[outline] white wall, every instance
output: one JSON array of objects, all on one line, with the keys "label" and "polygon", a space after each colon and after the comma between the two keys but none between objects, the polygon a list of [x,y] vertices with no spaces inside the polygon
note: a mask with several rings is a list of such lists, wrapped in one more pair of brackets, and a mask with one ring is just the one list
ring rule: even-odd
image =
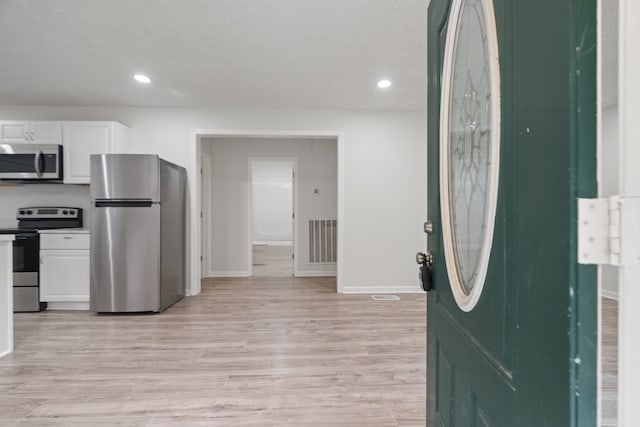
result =
[{"label": "white wall", "polygon": [[[337,215],[337,148],[335,140],[279,139],[267,138],[212,138],[203,140],[203,150],[206,146],[212,159],[211,208],[211,255],[210,263],[213,276],[246,276],[250,274],[251,263],[249,257],[250,226],[249,215],[250,186],[248,166],[250,158],[267,157],[292,157],[297,159],[296,184],[296,226],[295,235],[297,250],[296,261],[296,271],[301,275],[336,275],[335,264],[308,264],[308,220],[314,218],[336,219]],[[318,194],[314,193],[314,189],[319,189]]]},{"label": "white wall", "polygon": [[11,227],[16,225],[16,210],[21,207],[54,206],[83,208],[83,222],[85,227],[89,228],[89,209],[90,205],[89,186],[85,185],[41,184],[20,184],[0,183],[0,227]]},{"label": "white wall", "polygon": [[308,111],[290,110],[141,108],[133,107],[50,107],[0,106],[0,119],[63,120],[116,120],[128,125],[132,131],[131,152],[156,153],[170,161],[190,168],[190,176],[198,171],[190,165],[191,131],[195,129],[288,131],[342,131],[344,144],[343,161],[344,219],[344,244],[341,283],[343,292],[418,291],[417,270],[414,260],[416,251],[425,249],[425,240],[421,225],[426,218],[426,116],[424,112],[339,111],[325,110]]},{"label": "white wall", "polygon": [[[619,145],[618,128],[619,122],[618,105],[605,107],[602,112],[601,123],[601,146],[599,164],[600,172],[599,193],[599,197],[607,197],[620,194],[618,177],[619,173]],[[601,272],[602,294],[611,298],[618,298],[618,267],[607,265],[601,265]]]},{"label": "white wall", "polygon": [[[293,204],[293,176],[294,162],[290,160],[264,159],[251,159],[250,164],[251,186],[251,239],[254,244],[292,244],[293,234],[292,224]],[[335,155],[333,164],[337,162]]]}]

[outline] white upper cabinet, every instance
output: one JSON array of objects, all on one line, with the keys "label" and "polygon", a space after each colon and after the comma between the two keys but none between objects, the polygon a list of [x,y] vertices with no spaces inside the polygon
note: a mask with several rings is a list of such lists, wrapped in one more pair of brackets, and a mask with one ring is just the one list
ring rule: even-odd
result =
[{"label": "white upper cabinet", "polygon": [[51,121],[0,121],[0,141],[3,143],[27,143],[50,144],[62,144],[62,123]]},{"label": "white upper cabinet", "polygon": [[27,136],[29,132],[29,122],[24,121],[16,122],[2,121],[0,124],[0,138],[3,143],[28,142]]},{"label": "white upper cabinet", "polygon": [[64,183],[77,184],[90,184],[90,158],[92,154],[115,153],[122,152],[128,142],[129,132],[128,127],[116,122],[63,122]]}]

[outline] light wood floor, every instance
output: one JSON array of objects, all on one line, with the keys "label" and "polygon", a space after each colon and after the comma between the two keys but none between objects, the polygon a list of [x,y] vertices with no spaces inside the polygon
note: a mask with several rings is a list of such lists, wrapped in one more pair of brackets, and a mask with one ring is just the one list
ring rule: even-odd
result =
[{"label": "light wood floor", "polygon": [[602,354],[602,385],[601,389],[602,403],[602,411],[601,415],[602,427],[613,427],[617,426],[617,408],[618,364],[618,301],[607,298],[602,298],[602,332],[601,336]]},{"label": "light wood floor", "polygon": [[291,259],[273,259],[266,258],[262,264],[253,264],[253,277],[289,277],[293,275],[293,267]]},{"label": "light wood floor", "polygon": [[[247,279],[205,279],[201,296],[185,299],[159,315],[98,316],[85,312],[52,311],[15,314],[15,353],[0,360],[0,426],[55,426],[266,425],[310,425],[425,426],[425,295],[401,295],[401,301],[372,301],[368,295],[336,295],[335,279],[251,278]],[[617,426],[617,301],[604,298],[603,303],[603,335],[602,426]]]},{"label": "light wood floor", "polygon": [[15,353],[0,360],[0,425],[41,426],[161,426],[300,425],[425,426],[425,294],[401,295],[401,301],[374,301],[367,295],[336,295],[335,279],[251,278],[247,279],[205,279],[201,296],[185,299],[159,315],[97,315],[86,312],[17,313],[15,317]]}]

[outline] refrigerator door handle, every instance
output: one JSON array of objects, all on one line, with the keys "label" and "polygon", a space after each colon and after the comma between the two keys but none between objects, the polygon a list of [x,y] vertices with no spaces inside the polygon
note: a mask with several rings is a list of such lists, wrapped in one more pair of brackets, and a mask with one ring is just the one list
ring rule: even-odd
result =
[{"label": "refrigerator door handle", "polygon": [[151,207],[155,204],[158,204],[158,202],[154,202],[150,199],[96,199],[94,203],[96,208],[105,207],[121,207],[142,208],[146,208]]}]

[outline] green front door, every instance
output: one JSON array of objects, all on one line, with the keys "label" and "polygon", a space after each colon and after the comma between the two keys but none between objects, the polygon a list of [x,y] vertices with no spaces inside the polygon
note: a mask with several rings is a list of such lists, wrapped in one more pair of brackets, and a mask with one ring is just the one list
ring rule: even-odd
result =
[{"label": "green front door", "polygon": [[578,197],[596,197],[595,66],[596,0],[430,0],[428,24],[428,214],[434,229],[428,237],[428,249],[433,256],[432,277],[433,288],[427,299],[427,426],[529,426],[536,427],[591,426],[596,424],[596,268],[577,265],[576,206]]}]

